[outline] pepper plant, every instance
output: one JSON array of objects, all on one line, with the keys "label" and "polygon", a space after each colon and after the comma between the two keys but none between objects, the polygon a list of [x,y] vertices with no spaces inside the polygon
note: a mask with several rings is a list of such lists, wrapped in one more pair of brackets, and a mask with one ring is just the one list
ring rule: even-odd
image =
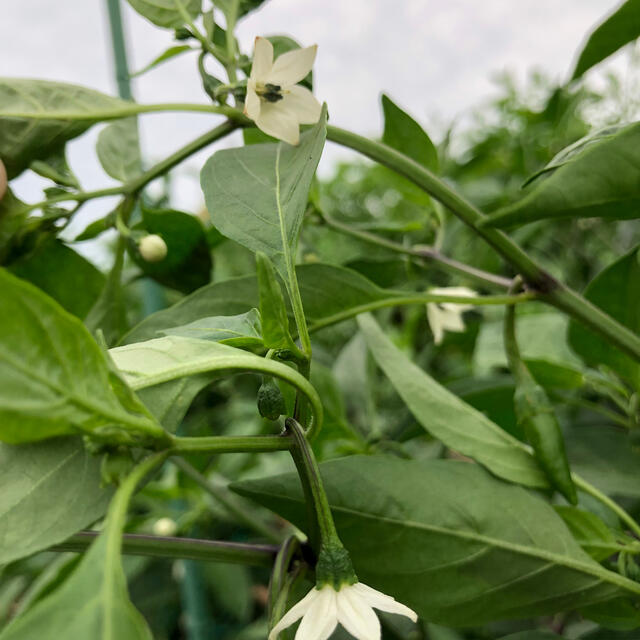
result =
[{"label": "pepper plant", "polygon": [[[416,120],[384,94],[382,141],[339,128],[312,89],[316,46],[301,47],[287,36],[256,37],[254,52],[241,52],[235,34],[236,23],[262,3],[258,0],[128,0],[133,9],[178,40],[142,72],[178,55],[195,53],[204,92],[202,103],[143,104],[48,80],[0,79],[0,577],[0,639],[294,638],[298,640],[409,638],[633,638],[640,626],[638,426],[640,413],[640,262],[637,220],[640,197],[640,123],[616,121],[591,131],[578,106],[597,99],[580,84],[583,73],[640,35],[640,5],[629,0],[592,32],[581,52],[570,84],[548,90],[542,111],[502,102],[513,118],[508,127],[487,129],[456,157],[445,142],[437,147]],[[240,130],[243,146],[214,151],[200,170],[207,219],[172,209],[144,193],[147,186],[191,156]],[[138,141],[138,116],[161,111],[206,113],[212,129],[156,164],[144,168]],[[65,144],[100,122],[96,155],[117,186],[85,191],[65,158]],[[352,149],[374,163],[342,165],[333,181],[321,182],[314,175],[327,141]],[[103,236],[114,238],[111,270],[103,274],[76,251],[78,244]],[[86,202],[116,195],[117,205],[71,240],[65,235]],[[40,202],[25,203],[15,195],[10,182],[28,170],[50,181]],[[150,287],[161,296],[156,313],[146,314],[138,300]]]}]

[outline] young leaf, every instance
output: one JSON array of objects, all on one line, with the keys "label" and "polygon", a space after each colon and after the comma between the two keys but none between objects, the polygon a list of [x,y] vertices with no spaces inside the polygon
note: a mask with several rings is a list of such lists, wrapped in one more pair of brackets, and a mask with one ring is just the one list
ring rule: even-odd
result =
[{"label": "young leaf", "polygon": [[625,45],[631,42],[640,36],[640,0],[627,0],[611,15],[601,24],[597,27],[589,37],[579,56],[572,78],[577,79],[589,69],[603,60]]},{"label": "young leaf", "polygon": [[126,580],[121,561],[121,540],[126,518],[127,506],[139,482],[162,461],[162,454],[157,454],[142,462],[123,483],[111,503],[104,529],[68,580],[49,596],[38,602],[7,626],[0,635],[0,640],[28,640],[57,637],[74,640],[152,640],[152,634],[144,619],[129,600]]},{"label": "young leaf", "polygon": [[268,349],[290,349],[298,351],[289,331],[289,322],[285,300],[272,263],[264,253],[257,252],[256,259],[260,304],[260,313],[262,320],[262,328],[264,344]]},{"label": "young leaf", "polygon": [[502,228],[531,222],[542,219],[571,217],[576,218],[600,217],[613,219],[636,218],[640,209],[640,184],[637,178],[637,168],[640,163],[640,123],[636,122],[623,128],[615,134],[585,148],[562,165],[547,179],[538,184],[521,200],[490,215],[482,222],[483,226]]},{"label": "young leaf", "polygon": [[110,384],[109,367],[102,352],[79,320],[69,314],[35,287],[0,269],[0,289],[2,293],[2,312],[0,320],[0,440],[12,444],[22,443],[81,432],[98,436],[107,434],[122,442],[136,442],[140,439],[164,439],[165,433],[138,402],[138,407],[125,406]]},{"label": "young leaf", "polygon": [[526,446],[491,421],[483,414],[471,407],[440,385],[425,372],[410,361],[389,339],[370,315],[363,315],[357,319],[375,361],[385,373],[416,419],[426,430],[449,447],[478,461],[499,477],[528,486],[539,487],[548,487],[547,479]]},{"label": "young leaf", "polygon": [[159,331],[160,334],[169,336],[174,335],[218,342],[239,348],[262,347],[263,343],[260,314],[257,309],[252,309],[247,313],[230,316],[221,316],[204,318],[185,325],[169,328]]},{"label": "young leaf", "polygon": [[80,185],[77,178],[71,170],[67,162],[64,148],[55,151],[51,156],[42,160],[36,160],[31,163],[29,168],[36,173],[55,182],[59,185],[80,189]]},{"label": "young leaf", "polygon": [[[583,295],[592,303],[606,312],[621,323],[636,333],[640,333],[640,248],[636,247],[600,272],[587,287]],[[594,366],[605,365],[610,367],[636,389],[640,387],[640,363],[617,349],[581,324],[571,321],[569,325],[568,339],[572,347],[586,363]]]},{"label": "young leaf", "polygon": [[417,162],[434,172],[438,172],[438,156],[436,148],[427,134],[419,124],[409,115],[394,103],[387,95],[382,94],[382,104],[384,116],[384,125],[383,142],[387,145],[410,157]]},{"label": "young leaf", "polygon": [[576,540],[589,555],[597,561],[602,561],[617,552],[619,545],[613,533],[603,521],[596,514],[571,506],[554,506],[555,510],[562,518]]},{"label": "young leaf", "polygon": [[178,45],[170,47],[137,72],[130,74],[132,78],[143,74],[166,61],[176,57],[188,51],[193,51],[194,49],[188,45]]},{"label": "young leaf", "polygon": [[326,106],[319,121],[313,128],[302,135],[298,147],[281,142],[217,151],[205,164],[201,173],[201,182],[207,206],[215,226],[221,233],[253,251],[262,251],[272,260],[280,276],[291,287],[297,243],[311,183],[324,145],[326,134]]},{"label": "young leaf", "polygon": [[106,126],[99,134],[96,149],[99,160],[106,173],[114,179],[125,182],[140,175],[142,171],[142,163],[138,130],[138,122],[136,117],[124,118]]},{"label": "young leaf", "polygon": [[201,0],[127,0],[134,10],[157,26],[171,29],[175,29],[183,26],[186,22],[185,15],[193,20],[201,13]]},{"label": "young leaf", "polygon": [[[552,506],[521,488],[497,480],[477,465],[468,463],[437,460],[405,460],[393,457],[352,456],[320,464],[320,470],[340,537],[351,554],[356,572],[362,581],[410,606],[427,620],[451,626],[475,626],[495,620],[532,617],[572,609],[619,595],[640,593],[640,585],[598,565],[580,548]],[[231,489],[271,509],[303,529],[307,521],[302,489],[294,473],[234,483]]]},{"label": "young leaf", "polygon": [[[80,135],[95,123],[108,118],[108,113],[128,107],[126,102],[80,86],[39,80],[5,78],[0,80],[0,155],[5,165],[9,178],[17,176],[35,160],[44,160],[61,150],[67,141]],[[57,115],[71,112],[86,115],[81,119],[68,120],[56,119]]]},{"label": "young leaf", "polygon": [[[68,437],[44,442],[15,446],[0,444],[0,540],[0,564],[6,564],[61,542],[98,519],[105,513],[112,491],[101,487],[100,459],[87,452],[80,437]],[[33,525],[37,517],[37,526]]]}]

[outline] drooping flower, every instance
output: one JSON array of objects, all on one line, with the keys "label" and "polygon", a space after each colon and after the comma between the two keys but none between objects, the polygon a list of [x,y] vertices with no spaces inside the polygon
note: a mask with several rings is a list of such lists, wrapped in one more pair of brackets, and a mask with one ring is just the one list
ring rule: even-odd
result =
[{"label": "drooping flower", "polygon": [[290,51],[281,55],[274,61],[273,46],[268,39],[258,36],[255,40],[253,63],[248,82],[244,113],[255,122],[256,126],[267,134],[297,146],[299,140],[299,124],[315,124],[321,115],[321,105],[308,89],[298,85],[311,70],[316,56],[317,45]]},{"label": "drooping flower", "polygon": [[339,623],[358,640],[380,640],[381,634],[380,623],[373,609],[406,616],[415,622],[418,616],[412,609],[398,602],[393,598],[360,582],[352,584],[343,584],[338,590],[329,584],[311,589],[306,596],[291,608],[274,627],[269,635],[269,640],[276,640],[280,632],[302,618],[300,625],[295,636],[295,640],[327,640]]},{"label": "drooping flower", "polygon": [[[444,331],[463,332],[465,328],[462,314],[474,306],[469,304],[445,302],[445,303],[430,302],[426,304],[427,317],[434,339],[435,344],[440,344],[444,336]],[[476,292],[466,287],[446,287],[429,289],[429,293],[437,295],[450,295],[471,297],[476,295]]]}]

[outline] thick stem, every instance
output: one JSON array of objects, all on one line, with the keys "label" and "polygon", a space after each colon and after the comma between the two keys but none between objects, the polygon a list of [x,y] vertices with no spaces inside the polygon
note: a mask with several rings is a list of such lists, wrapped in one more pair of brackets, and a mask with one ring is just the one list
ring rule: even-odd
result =
[{"label": "thick stem", "polygon": [[285,436],[222,436],[200,437],[183,437],[173,436],[171,450],[175,453],[241,453],[282,451],[289,450],[293,444],[292,438]]},{"label": "thick stem", "polygon": [[[129,555],[149,556],[172,559],[177,558],[250,565],[271,568],[279,547],[267,545],[256,545],[219,541],[171,537],[163,537],[135,534],[124,534],[122,541],[122,553]],[[50,548],[51,551],[66,552],[85,552],[101,532],[95,531],[83,531],[73,536],[61,543]]]},{"label": "thick stem", "polygon": [[594,330],[632,357],[640,358],[640,338],[578,294],[556,280],[540,266],[503,232],[488,228],[478,228],[478,223],[486,217],[479,210],[423,166],[388,146],[336,127],[327,126],[327,138],[357,151],[404,176],[438,200],[469,226],[509,262],[532,288],[540,293],[541,299],[562,310]]}]

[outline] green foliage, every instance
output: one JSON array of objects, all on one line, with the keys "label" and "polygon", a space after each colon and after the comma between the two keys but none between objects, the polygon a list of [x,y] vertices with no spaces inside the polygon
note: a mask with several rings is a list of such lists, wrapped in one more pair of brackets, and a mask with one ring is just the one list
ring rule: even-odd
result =
[{"label": "green foliage", "polygon": [[107,126],[100,132],[96,146],[96,151],[99,160],[106,173],[114,179],[124,182],[140,175],[142,171],[142,161],[141,157],[137,118],[132,117],[121,119]]},{"label": "green foliage", "polygon": [[128,0],[129,4],[140,14],[156,25],[163,28],[176,29],[182,27],[188,19],[193,19],[200,15],[202,0]]}]

